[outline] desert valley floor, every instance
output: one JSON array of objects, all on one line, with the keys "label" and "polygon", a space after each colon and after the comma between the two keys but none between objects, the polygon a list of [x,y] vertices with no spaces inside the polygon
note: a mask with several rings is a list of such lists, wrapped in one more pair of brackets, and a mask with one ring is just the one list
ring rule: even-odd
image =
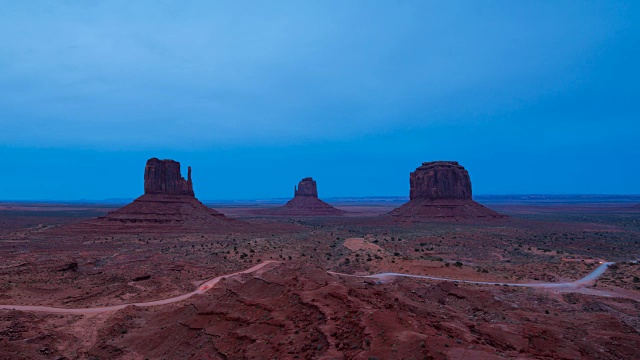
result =
[{"label": "desert valley floor", "polygon": [[[384,215],[398,204],[376,201],[334,204],[345,213],[340,216],[265,216],[252,205],[210,205],[234,222],[203,230],[163,228],[157,230],[107,227],[90,230],[91,219],[120,207],[115,205],[0,203],[0,359],[483,359],[521,358],[552,359],[640,359],[640,208],[635,201],[560,201],[495,201],[487,206],[510,217],[483,221],[416,221]],[[349,276],[390,272],[470,281],[502,283],[495,285],[392,276],[369,277]],[[573,284],[606,262],[613,262],[599,278]],[[158,301],[187,294],[191,296],[153,306],[111,306]],[[568,283],[558,287],[519,287],[512,284]],[[46,311],[14,310],[15,306],[40,306]],[[51,311],[46,308],[81,309],[75,312]],[[216,278],[249,269],[245,273]]]}]

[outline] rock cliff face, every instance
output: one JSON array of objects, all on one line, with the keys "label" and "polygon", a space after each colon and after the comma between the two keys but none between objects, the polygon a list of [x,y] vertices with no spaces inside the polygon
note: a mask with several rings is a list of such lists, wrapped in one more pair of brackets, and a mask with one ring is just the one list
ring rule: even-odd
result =
[{"label": "rock cliff face", "polygon": [[393,210],[390,214],[395,217],[405,221],[418,221],[422,219],[437,219],[452,220],[475,219],[498,219],[504,216],[472,200],[472,191],[470,178],[466,169],[454,161],[437,161],[424,163],[410,174],[410,201],[398,208]]},{"label": "rock cliff face", "polygon": [[156,158],[152,158],[147,161],[144,176],[144,194],[182,195],[194,197],[194,193],[191,176],[191,167],[188,167],[188,177],[186,181],[182,176],[180,169],[180,163],[173,160],[160,160]]},{"label": "rock cliff face", "polygon": [[434,162],[425,162],[413,172],[410,175],[410,199],[472,199],[471,183],[469,175],[465,168],[454,161],[436,161]]},{"label": "rock cliff face", "polygon": [[308,196],[318,198],[318,194],[316,181],[315,181],[310,177],[302,179],[299,183],[297,187],[294,187],[294,197],[301,196]]}]

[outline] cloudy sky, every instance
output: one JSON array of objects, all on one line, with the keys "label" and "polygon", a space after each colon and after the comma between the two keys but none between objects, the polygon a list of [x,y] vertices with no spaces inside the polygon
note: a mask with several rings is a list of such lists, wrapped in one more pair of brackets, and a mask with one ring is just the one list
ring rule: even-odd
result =
[{"label": "cloudy sky", "polygon": [[632,1],[194,1],[16,1],[0,0],[0,158],[3,164],[0,180],[0,199],[51,200],[126,198],[141,194],[143,165],[148,157],[172,158],[193,167],[196,194],[203,199],[253,199],[291,196],[293,185],[306,175],[317,179],[321,196],[408,195],[408,174],[425,160],[457,160],[470,171],[475,194],[570,193],[640,193],[640,3]]}]

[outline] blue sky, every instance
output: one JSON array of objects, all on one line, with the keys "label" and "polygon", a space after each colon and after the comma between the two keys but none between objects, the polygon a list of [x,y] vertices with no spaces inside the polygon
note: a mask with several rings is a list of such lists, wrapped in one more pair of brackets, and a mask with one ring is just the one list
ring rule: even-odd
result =
[{"label": "blue sky", "polygon": [[4,164],[0,184],[0,199],[97,199],[133,197],[141,194],[143,165],[148,157],[172,158],[194,168],[195,194],[203,199],[244,199],[288,197],[299,179],[311,175],[318,181],[320,196],[408,195],[408,173],[427,160],[457,160],[470,171],[475,194],[550,193],[639,193],[640,75],[640,5],[634,1],[248,1],[134,1],[0,1],[0,156]]}]

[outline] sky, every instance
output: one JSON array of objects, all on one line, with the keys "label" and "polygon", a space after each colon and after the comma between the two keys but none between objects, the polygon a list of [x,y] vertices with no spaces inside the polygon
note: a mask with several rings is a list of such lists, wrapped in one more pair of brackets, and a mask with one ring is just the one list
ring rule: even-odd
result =
[{"label": "sky", "polygon": [[144,164],[149,157],[170,158],[193,167],[194,191],[201,200],[289,198],[299,179],[314,176],[321,197],[366,196],[408,196],[409,173],[428,160],[457,160],[470,172],[474,194],[640,194],[640,3],[636,1],[329,1],[56,1],[0,1],[0,200],[93,200],[136,197],[142,193]]}]

